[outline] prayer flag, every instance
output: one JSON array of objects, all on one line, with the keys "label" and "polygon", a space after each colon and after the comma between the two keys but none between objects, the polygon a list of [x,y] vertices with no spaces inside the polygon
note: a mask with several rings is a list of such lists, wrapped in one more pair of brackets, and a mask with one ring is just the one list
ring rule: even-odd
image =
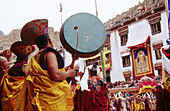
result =
[{"label": "prayer flag", "polygon": [[60,12],[62,12],[62,4],[60,2]]}]

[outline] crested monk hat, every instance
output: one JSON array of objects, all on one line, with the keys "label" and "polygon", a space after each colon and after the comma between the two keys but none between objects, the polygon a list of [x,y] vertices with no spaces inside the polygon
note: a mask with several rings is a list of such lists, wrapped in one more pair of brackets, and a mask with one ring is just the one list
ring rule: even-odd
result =
[{"label": "crested monk hat", "polygon": [[9,62],[10,57],[12,56],[12,52],[8,49],[4,50],[4,51],[0,53],[0,57],[1,56],[5,57]]},{"label": "crested monk hat", "polygon": [[10,48],[11,52],[12,52],[16,55],[21,54],[21,53],[29,55],[34,51],[35,51],[35,47],[32,45],[26,45],[21,42],[23,41],[17,41],[13,43]]},{"label": "crested monk hat", "polygon": [[46,19],[35,19],[37,20],[33,20],[25,24],[21,30],[21,39],[24,44],[29,45],[34,45],[35,43],[36,38],[40,35],[43,34],[48,33],[48,20]]}]

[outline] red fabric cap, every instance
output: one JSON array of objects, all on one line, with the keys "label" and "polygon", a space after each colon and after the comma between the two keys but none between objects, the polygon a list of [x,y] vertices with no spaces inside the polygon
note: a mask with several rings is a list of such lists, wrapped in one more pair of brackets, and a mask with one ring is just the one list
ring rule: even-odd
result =
[{"label": "red fabric cap", "polygon": [[9,62],[10,56],[11,58],[12,52],[8,49],[6,50],[4,50],[4,51],[0,53],[0,56],[2,56],[6,57]]},{"label": "red fabric cap", "polygon": [[12,44],[10,49],[12,53],[13,52],[15,55],[23,53],[29,55],[34,51],[35,51],[35,47],[31,45],[25,45],[20,41],[16,41],[18,42],[15,42]]},{"label": "red fabric cap", "polygon": [[48,33],[48,20],[46,19],[39,19],[31,21],[24,25],[24,26],[21,31],[21,39],[24,44],[29,45],[34,45],[35,43],[36,37],[37,37],[42,34],[47,33]]}]

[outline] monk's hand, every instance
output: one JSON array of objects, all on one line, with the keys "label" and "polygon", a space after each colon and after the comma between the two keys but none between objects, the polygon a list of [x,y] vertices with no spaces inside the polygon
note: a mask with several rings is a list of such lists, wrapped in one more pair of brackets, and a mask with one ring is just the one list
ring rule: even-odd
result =
[{"label": "monk's hand", "polygon": [[68,77],[74,77],[76,72],[74,69],[68,69],[67,74],[68,72]]},{"label": "monk's hand", "polygon": [[65,67],[65,71],[68,71],[70,69],[70,65]]}]

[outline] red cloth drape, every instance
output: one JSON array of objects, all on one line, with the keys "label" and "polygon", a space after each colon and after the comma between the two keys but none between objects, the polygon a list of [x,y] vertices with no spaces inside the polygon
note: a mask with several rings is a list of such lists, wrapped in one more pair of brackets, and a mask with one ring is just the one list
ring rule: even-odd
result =
[{"label": "red cloth drape", "polygon": [[165,89],[158,89],[157,92],[157,100],[156,107],[156,111],[170,111],[170,93]]},{"label": "red cloth drape", "polygon": [[81,91],[81,89],[76,91],[76,94],[74,99],[75,105],[74,110],[72,111],[108,111],[107,97],[106,92],[106,87],[104,86],[102,86],[100,91],[101,92],[97,93],[93,90],[89,91],[84,90],[86,91]]}]

